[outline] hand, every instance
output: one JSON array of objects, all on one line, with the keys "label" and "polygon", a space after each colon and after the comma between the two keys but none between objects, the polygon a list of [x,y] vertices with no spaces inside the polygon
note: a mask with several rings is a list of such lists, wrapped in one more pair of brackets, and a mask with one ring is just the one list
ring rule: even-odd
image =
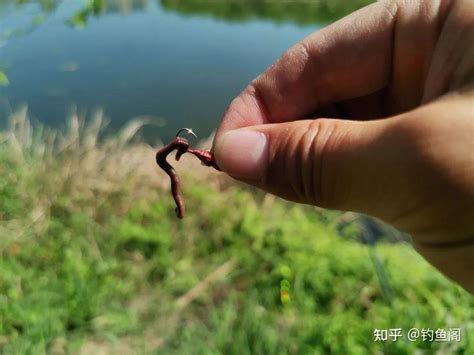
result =
[{"label": "hand", "polygon": [[357,211],[375,216],[410,234],[416,249],[435,266],[474,293],[474,2],[470,0],[448,1],[427,1],[385,1],[372,4],[313,34],[287,51],[281,58],[255,80],[230,104],[216,133],[213,149],[219,166],[231,176],[289,200],[329,208]]}]

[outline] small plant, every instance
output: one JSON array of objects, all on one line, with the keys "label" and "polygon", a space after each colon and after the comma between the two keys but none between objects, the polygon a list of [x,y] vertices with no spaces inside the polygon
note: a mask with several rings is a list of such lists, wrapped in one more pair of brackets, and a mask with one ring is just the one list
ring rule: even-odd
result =
[{"label": "small plant", "polygon": [[156,163],[170,176],[172,194],[177,206],[176,209],[177,217],[181,219],[184,215],[185,208],[183,199],[181,195],[181,182],[174,168],[167,162],[166,158],[172,151],[177,150],[175,158],[177,162],[184,153],[190,153],[196,156],[205,166],[212,167],[220,171],[213,154],[209,151],[191,149],[187,140],[179,136],[180,132],[185,132],[196,137],[196,136],[192,130],[188,128],[183,128],[178,131],[174,140],[170,143],[159,150],[156,155]]}]

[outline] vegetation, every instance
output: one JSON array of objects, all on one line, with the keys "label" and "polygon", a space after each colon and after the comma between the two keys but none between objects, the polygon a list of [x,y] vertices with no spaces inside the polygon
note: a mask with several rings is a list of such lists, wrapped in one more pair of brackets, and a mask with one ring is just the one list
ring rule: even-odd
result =
[{"label": "vegetation", "polygon": [[[291,1],[259,0],[175,0],[159,0],[163,9],[176,12],[185,15],[202,15],[233,22],[242,22],[257,19],[264,19],[279,23],[286,23],[291,22],[303,25],[314,24],[323,24],[332,22],[374,1],[372,0],[337,1],[333,0],[295,0]],[[85,27],[90,17],[112,12],[129,13],[133,10],[142,10],[147,6],[148,0],[88,0],[84,8],[73,15],[69,21],[70,25],[77,28]]]},{"label": "vegetation", "polygon": [[[10,129],[0,135],[0,354],[80,353],[241,354],[300,354],[313,353],[362,354],[380,352],[403,354],[419,349],[443,353],[474,353],[474,297],[446,279],[419,257],[407,243],[377,243],[372,249],[359,241],[361,233],[358,223],[344,220],[347,215],[288,203],[244,187],[186,157],[177,166],[184,182],[187,217],[181,221],[176,218],[166,176],[154,164],[155,149],[131,139],[143,122],[133,122],[114,138],[100,137],[105,123],[99,111],[87,126],[74,115],[64,134],[30,126],[24,108],[12,116]],[[397,328],[462,328],[462,342],[409,342],[406,337],[395,342],[374,342],[373,329]],[[391,293],[387,293],[377,276],[377,268],[383,268]],[[368,255],[376,256],[380,262],[374,264]]]},{"label": "vegetation", "polygon": [[4,86],[8,86],[9,84],[9,80],[6,74],[6,73],[1,70],[0,71],[0,87]]},{"label": "vegetation", "polygon": [[298,0],[288,1],[262,0],[229,0],[225,1],[213,0],[161,0],[162,8],[188,15],[198,14],[207,15],[219,19],[238,22],[247,21],[254,19],[264,19],[274,21],[280,23],[286,23],[291,22],[303,25],[319,23],[329,23],[335,21],[348,14],[360,8],[373,2],[372,0],[337,1],[331,0]]},{"label": "vegetation", "polygon": [[137,10],[143,10],[147,6],[148,0],[88,0],[84,8],[77,12],[69,19],[68,24],[75,28],[84,28],[89,20],[93,16],[100,16],[109,13],[116,13],[127,14]]}]

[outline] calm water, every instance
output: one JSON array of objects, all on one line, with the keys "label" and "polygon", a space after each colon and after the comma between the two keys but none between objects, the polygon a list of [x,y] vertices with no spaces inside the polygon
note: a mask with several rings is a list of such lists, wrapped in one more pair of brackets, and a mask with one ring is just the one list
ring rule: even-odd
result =
[{"label": "calm water", "polygon": [[193,127],[201,136],[206,136],[214,130],[230,100],[292,44],[321,27],[319,23],[306,20],[299,24],[292,18],[285,19],[284,15],[276,18],[256,12],[219,13],[220,10],[172,6],[186,1],[156,1],[136,0],[96,1],[102,8],[87,8],[87,2],[81,0],[43,1],[43,9],[35,0],[19,6],[15,0],[0,2],[0,69],[7,75],[9,84],[0,88],[0,126],[5,127],[10,112],[23,103],[28,104],[31,117],[50,126],[62,127],[74,104],[81,111],[88,112],[101,106],[111,120],[111,127],[116,130],[133,117],[147,115],[165,118],[166,124],[162,127],[145,127],[142,133],[150,142],[158,138],[167,141],[179,127]]}]

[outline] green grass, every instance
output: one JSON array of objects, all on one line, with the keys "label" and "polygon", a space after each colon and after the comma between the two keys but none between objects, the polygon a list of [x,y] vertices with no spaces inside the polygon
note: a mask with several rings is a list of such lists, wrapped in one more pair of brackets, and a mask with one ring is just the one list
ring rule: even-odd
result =
[{"label": "green grass", "polygon": [[[154,149],[143,144],[129,142],[139,125],[128,126],[118,137],[97,141],[103,125],[100,111],[88,126],[73,118],[67,131],[62,134],[31,128],[23,111],[13,116],[11,129],[0,136],[0,304],[0,354],[80,353],[239,354],[363,354],[381,352],[396,354],[412,353],[417,349],[425,349],[429,353],[474,353],[474,298],[441,275],[418,256],[407,243],[378,243],[374,250],[381,263],[392,292],[391,298],[384,295],[367,247],[359,242],[360,232],[356,222],[341,228],[341,213],[287,203],[240,185],[186,158],[177,166],[183,181],[188,214],[182,222],[176,219],[167,179],[154,165]],[[411,328],[462,328],[462,341],[458,343],[410,342],[405,338],[396,342],[374,343],[373,328],[398,328],[405,332]],[[289,298],[280,294],[289,289]]]},{"label": "green grass", "polygon": [[161,0],[160,3],[164,9],[177,12],[183,15],[202,15],[233,22],[243,22],[257,19],[268,20],[278,23],[285,23],[292,22],[299,25],[320,24],[326,24],[336,21],[354,11],[375,1],[372,0],[353,0],[349,1],[341,0],[299,0],[285,1],[263,0],[228,0],[224,1],[194,0],[181,1],[177,0]]}]

